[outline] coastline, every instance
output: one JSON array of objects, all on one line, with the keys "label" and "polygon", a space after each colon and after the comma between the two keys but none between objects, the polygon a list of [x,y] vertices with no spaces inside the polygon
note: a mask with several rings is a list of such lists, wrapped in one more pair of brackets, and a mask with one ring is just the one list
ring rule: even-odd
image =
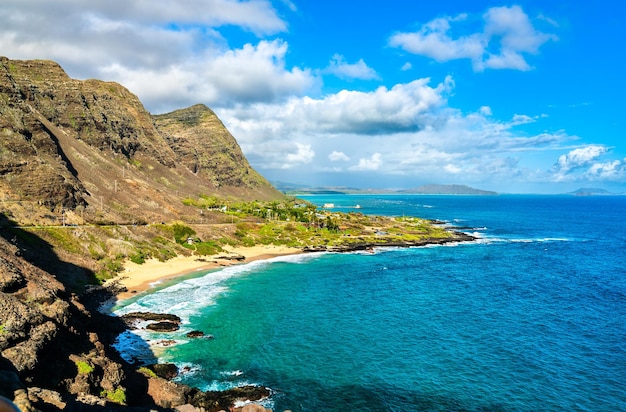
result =
[{"label": "coastline", "polygon": [[305,253],[304,249],[291,247],[270,245],[257,245],[250,247],[224,247],[225,253],[213,256],[177,256],[166,261],[160,261],[156,259],[151,259],[141,264],[134,263],[129,261],[124,264],[124,270],[105,284],[116,284],[122,288],[115,288],[120,291],[115,294],[118,302],[128,299],[139,293],[149,290],[155,283],[185,275],[197,271],[216,269],[223,267],[255,261],[269,259],[274,257]]}]

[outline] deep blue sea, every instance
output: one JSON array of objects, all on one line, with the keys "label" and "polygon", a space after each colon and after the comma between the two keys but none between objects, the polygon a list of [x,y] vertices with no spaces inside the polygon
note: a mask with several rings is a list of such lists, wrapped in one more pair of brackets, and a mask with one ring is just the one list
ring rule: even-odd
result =
[{"label": "deep blue sea", "polygon": [[[207,390],[248,383],[268,386],[275,392],[266,405],[277,411],[508,411],[626,411],[626,196],[583,197],[535,195],[465,196],[389,195],[336,195],[330,196],[302,196],[315,204],[334,203],[336,211],[354,211],[368,214],[417,216],[445,221],[481,238],[476,242],[434,247],[378,249],[373,253],[313,254],[286,257],[189,275],[125,302],[117,313],[139,310],[175,313],[184,318],[183,328],[174,335],[179,344],[156,350],[161,362],[173,362],[186,369],[179,381]],[[120,338],[119,349],[141,349],[143,343],[128,333]],[[213,335],[214,339],[188,339],[184,334],[193,329]],[[138,338],[155,342],[172,336],[141,333]]]}]

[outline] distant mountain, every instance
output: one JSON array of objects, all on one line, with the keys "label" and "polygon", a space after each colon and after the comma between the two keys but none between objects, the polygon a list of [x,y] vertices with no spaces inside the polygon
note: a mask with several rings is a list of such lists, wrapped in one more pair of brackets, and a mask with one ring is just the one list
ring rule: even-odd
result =
[{"label": "distant mountain", "polygon": [[450,185],[432,184],[428,184],[415,188],[397,191],[401,193],[422,194],[442,194],[465,195],[497,195],[497,192],[483,190],[474,188],[464,185],[458,185],[454,184]]},{"label": "distant mountain", "polygon": [[344,194],[367,193],[379,193],[388,192],[388,190],[374,191],[367,189],[361,189],[342,186],[327,186],[313,187],[305,185],[278,181],[271,181],[270,183],[277,189],[282,192],[288,194]]},{"label": "distant mountain", "polygon": [[576,196],[585,196],[606,195],[616,195],[616,193],[610,192],[604,189],[598,188],[581,188],[575,191],[567,193]]},{"label": "distant mountain", "polygon": [[304,185],[274,181],[271,183],[279,190],[288,194],[383,194],[391,194],[395,193],[410,194],[441,194],[464,195],[497,195],[497,192],[483,190],[474,188],[464,185],[447,185],[431,184],[409,189],[384,189],[356,188],[341,186],[332,186],[312,187]]}]

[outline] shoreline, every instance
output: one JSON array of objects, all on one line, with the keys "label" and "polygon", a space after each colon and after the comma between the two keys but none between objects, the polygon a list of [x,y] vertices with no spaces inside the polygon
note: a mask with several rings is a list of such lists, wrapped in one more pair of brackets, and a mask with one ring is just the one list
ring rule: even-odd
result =
[{"label": "shoreline", "polygon": [[397,242],[374,242],[332,247],[323,246],[319,247],[292,247],[272,245],[257,245],[249,247],[235,247],[225,246],[223,252],[217,255],[203,256],[192,255],[184,256],[179,255],[166,261],[151,259],[142,264],[138,264],[128,261],[124,265],[124,270],[115,277],[107,281],[104,286],[114,286],[115,299],[118,303],[150,289],[158,282],[189,274],[196,271],[210,270],[239,264],[243,264],[258,260],[264,260],[276,257],[315,252],[350,252],[370,250],[375,247],[419,247],[477,240],[474,236],[460,232],[454,231],[454,237],[442,239],[429,239],[412,242],[403,241]]},{"label": "shoreline", "polygon": [[243,264],[258,260],[264,260],[276,257],[305,253],[304,249],[291,247],[270,245],[258,245],[250,247],[224,247],[225,252],[212,256],[183,256],[179,255],[166,261],[160,261],[156,259],[150,259],[142,264],[133,263],[129,261],[124,264],[124,270],[115,277],[106,282],[104,286],[114,284],[121,286],[115,297],[118,303],[150,289],[156,283],[192,273],[196,271],[210,270],[239,264]]}]

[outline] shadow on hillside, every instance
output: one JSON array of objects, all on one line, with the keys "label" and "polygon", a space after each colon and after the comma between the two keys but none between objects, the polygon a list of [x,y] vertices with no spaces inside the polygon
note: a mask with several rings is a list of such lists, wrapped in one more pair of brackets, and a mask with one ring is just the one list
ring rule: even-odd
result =
[{"label": "shadow on hillside", "polygon": [[[96,283],[95,274],[91,270],[59,259],[51,245],[43,239],[21,228],[4,214],[0,212],[0,237],[18,248],[17,256],[57,278],[65,287],[67,291],[58,293],[58,298],[69,303],[71,315],[59,325],[59,334],[38,353],[37,367],[35,371],[23,373],[19,378],[30,386],[37,386],[63,392],[63,388],[76,376],[76,366],[69,356],[73,354],[82,355],[97,352],[95,348],[99,348],[107,358],[123,366],[124,378],[122,384],[127,390],[127,400],[129,405],[141,405],[142,410],[159,410],[147,393],[147,379],[136,371],[136,367],[127,363],[112,346],[117,336],[129,328],[121,318],[106,315],[98,310],[101,304],[115,298],[113,292],[101,287],[85,287]],[[109,407],[90,406],[67,399],[71,410],[97,411],[117,409]],[[145,346],[145,351],[150,350],[147,342],[142,341],[137,343]],[[7,369],[0,363],[0,373],[15,369]],[[24,274],[28,272],[29,268],[23,268]],[[49,410],[43,406],[42,410]],[[25,303],[30,304],[27,299]]]},{"label": "shadow on hillside", "polygon": [[89,269],[60,259],[50,244],[46,241],[35,234],[20,228],[17,223],[0,213],[0,235],[8,241],[19,248],[20,256],[32,264],[49,273],[63,283],[68,290],[79,293],[84,289],[85,285],[98,283],[95,273]]}]

